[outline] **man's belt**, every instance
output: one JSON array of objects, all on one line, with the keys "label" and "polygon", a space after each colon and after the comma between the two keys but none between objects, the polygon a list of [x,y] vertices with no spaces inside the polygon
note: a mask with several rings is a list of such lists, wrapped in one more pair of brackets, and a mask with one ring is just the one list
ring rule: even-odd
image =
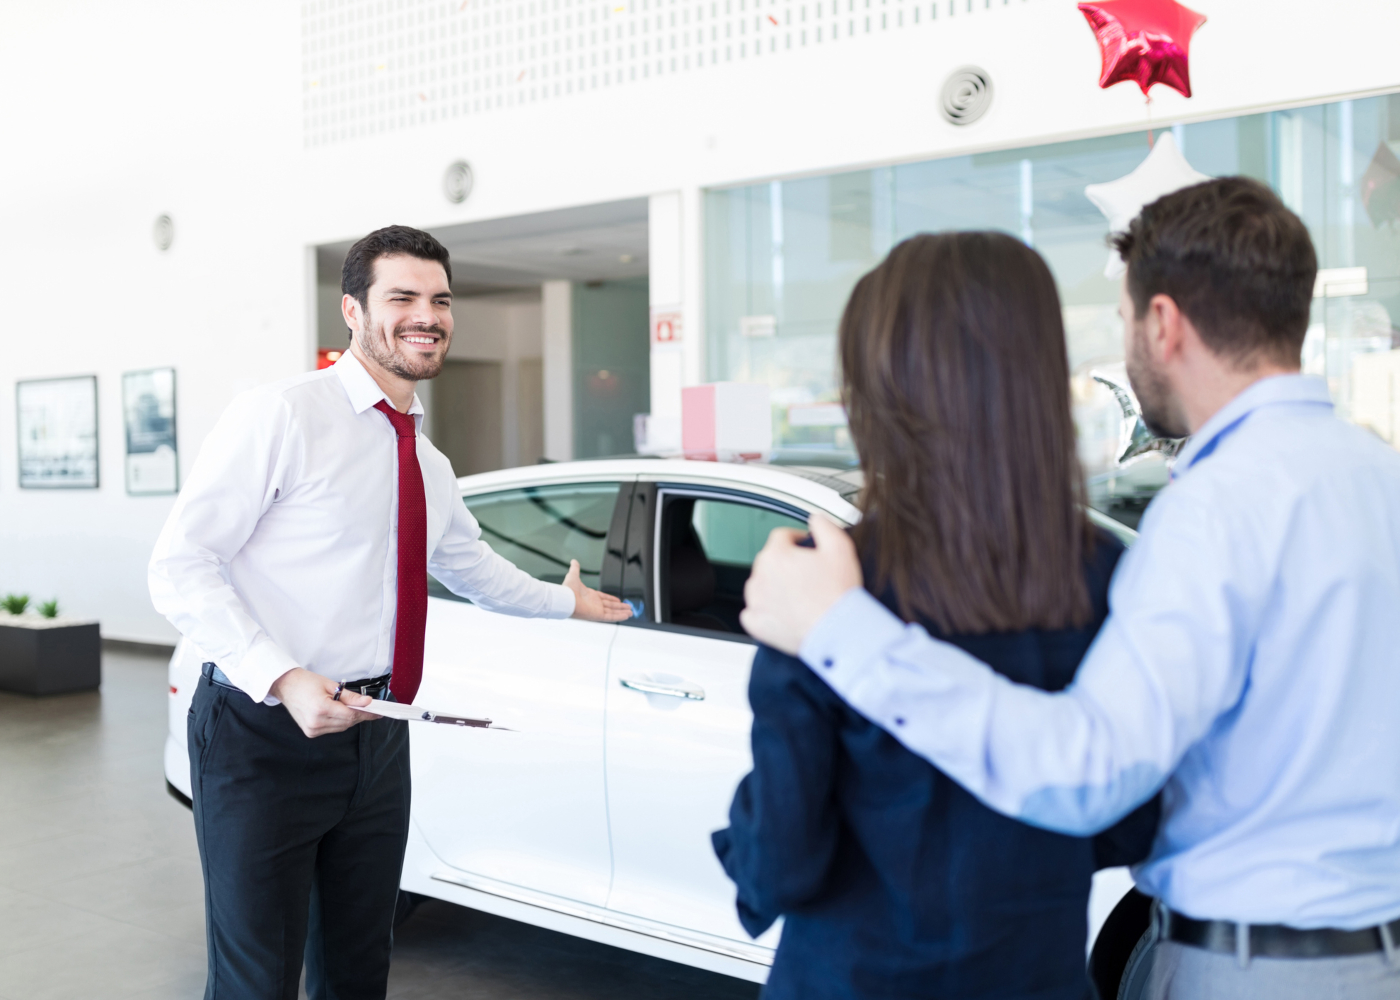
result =
[{"label": "man's belt", "polygon": [[[372,678],[343,682],[343,688],[381,701],[387,697],[389,691],[390,673]],[[235,690],[241,690],[213,662],[204,662],[201,669],[202,674],[216,684]]]},{"label": "man's belt", "polygon": [[[1379,952],[1393,953],[1400,938],[1400,920],[1359,930],[1345,930],[1330,928],[1301,929],[1280,925],[1240,924],[1218,920],[1198,920],[1173,911],[1168,911],[1166,939],[1214,952],[1236,955],[1284,958],[1319,958],[1358,955]],[[1241,929],[1247,937],[1245,941],[1240,940]]]}]

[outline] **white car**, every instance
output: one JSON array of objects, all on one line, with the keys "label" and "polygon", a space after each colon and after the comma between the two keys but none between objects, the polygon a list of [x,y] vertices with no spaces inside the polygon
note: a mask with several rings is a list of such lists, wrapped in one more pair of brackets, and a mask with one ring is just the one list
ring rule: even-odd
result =
[{"label": "white car", "polygon": [[[494,549],[538,578],[559,583],[573,557],[581,561],[584,582],[629,600],[637,616],[624,624],[522,619],[486,612],[430,580],[424,677],[416,703],[445,714],[488,718],[514,731],[422,724],[411,726],[414,806],[401,888],[525,922],[757,982],[766,980],[781,927],[751,941],[736,919],[733,887],[712,852],[709,833],[724,826],[734,789],[751,766],[747,686],[755,645],[738,624],[743,588],[752,560],[774,526],[802,527],[813,511],[853,524],[861,474],[821,468],[658,459],[620,459],[540,465],[462,478],[460,491]],[[200,668],[198,651],[182,641],[170,663],[170,725],[165,762],[167,781],[186,801],[190,792],[185,719]],[[1088,917],[1093,933],[1131,883],[1124,869],[1098,875]],[[1094,519],[1130,542],[1133,532],[1097,514]]]}]

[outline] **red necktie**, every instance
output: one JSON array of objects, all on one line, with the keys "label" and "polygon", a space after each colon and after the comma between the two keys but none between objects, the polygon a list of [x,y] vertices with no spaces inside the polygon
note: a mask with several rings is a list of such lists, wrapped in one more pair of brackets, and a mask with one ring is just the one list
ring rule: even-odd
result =
[{"label": "red necktie", "polygon": [[426,507],[424,486],[416,451],[416,425],[413,415],[399,413],[382,399],[374,407],[386,415],[398,435],[398,514],[397,593],[395,643],[390,689],[397,702],[408,704],[412,702],[421,684],[427,606]]}]

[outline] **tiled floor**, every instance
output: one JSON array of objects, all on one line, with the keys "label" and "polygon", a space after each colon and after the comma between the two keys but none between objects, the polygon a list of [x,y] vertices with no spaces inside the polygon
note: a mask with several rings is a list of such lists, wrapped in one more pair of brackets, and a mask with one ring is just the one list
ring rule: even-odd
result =
[{"label": "tiled floor", "polygon": [[[193,1000],[203,994],[205,958],[201,877],[189,812],[166,795],[161,765],[166,716],[164,660],[110,652],[105,655],[102,692],[40,699],[0,694],[0,1000]],[[388,996],[408,1000],[509,998],[513,1000],[641,1000],[756,998],[756,986],[430,900],[398,931]]]}]

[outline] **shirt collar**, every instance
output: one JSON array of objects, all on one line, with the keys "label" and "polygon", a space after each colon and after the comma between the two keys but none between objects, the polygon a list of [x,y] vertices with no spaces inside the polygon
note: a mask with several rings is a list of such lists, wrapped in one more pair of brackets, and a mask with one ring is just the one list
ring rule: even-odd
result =
[{"label": "shirt collar", "polygon": [[[359,414],[372,407],[381,400],[388,401],[386,395],[350,350],[345,350],[332,367],[346,391],[350,402],[355,412]],[[424,414],[424,410],[416,393],[407,413],[419,417]]]},{"label": "shirt collar", "polygon": [[1265,406],[1280,404],[1320,404],[1330,408],[1332,404],[1326,381],[1320,377],[1288,374],[1267,377],[1252,384],[1231,400],[1214,415],[1191,437],[1174,462],[1174,467],[1183,472],[1191,467],[1197,457],[1220,437],[1237,426],[1254,411]]}]

